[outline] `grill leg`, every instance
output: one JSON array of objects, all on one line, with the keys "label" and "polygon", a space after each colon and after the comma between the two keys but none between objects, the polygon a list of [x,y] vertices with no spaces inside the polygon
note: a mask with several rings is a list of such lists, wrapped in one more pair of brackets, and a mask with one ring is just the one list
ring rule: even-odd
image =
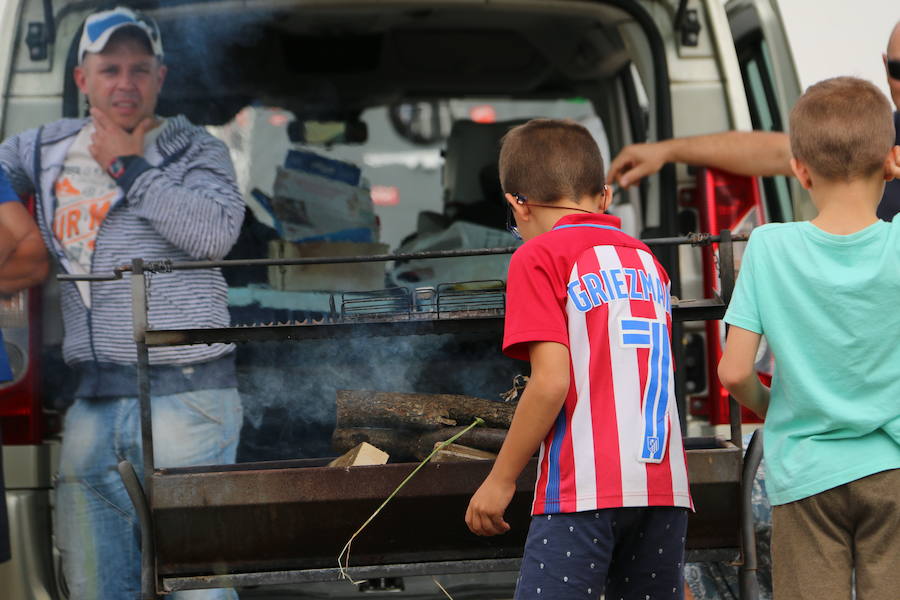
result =
[{"label": "grill leg", "polygon": [[152,534],[152,520],[147,500],[133,466],[129,461],[123,461],[118,464],[118,470],[138,517],[141,534],[141,600],[156,600],[161,597],[156,594],[156,581],[154,568],[155,556],[155,551]]},{"label": "grill leg", "polygon": [[757,575],[758,562],[756,541],[752,505],[752,495],[753,481],[763,456],[762,437],[762,430],[757,430],[752,436],[745,455],[742,474],[741,503],[741,526],[742,562],[739,570],[740,590],[740,600],[758,600],[759,594]]}]

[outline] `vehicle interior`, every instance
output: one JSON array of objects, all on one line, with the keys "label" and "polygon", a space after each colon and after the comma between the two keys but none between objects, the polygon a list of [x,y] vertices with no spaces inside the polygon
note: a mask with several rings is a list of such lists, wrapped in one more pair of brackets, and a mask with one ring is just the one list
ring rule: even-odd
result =
[{"label": "vehicle interior", "polygon": [[[452,106],[474,98],[532,105],[511,110],[511,116],[497,110],[495,121],[543,116],[598,116],[613,147],[662,133],[672,125],[664,70],[652,61],[660,51],[657,31],[647,22],[648,30],[619,24],[638,21],[629,9],[648,19],[634,2],[559,2],[521,7],[513,3],[478,7],[475,20],[470,7],[433,3],[360,4],[333,2],[302,10],[284,2],[258,2],[249,10],[244,3],[214,2],[172,2],[172,9],[157,11],[170,70],[158,110],[164,115],[182,113],[200,125],[225,125],[247,106],[279,107],[299,121],[334,121],[351,124],[378,118],[370,112],[380,108],[387,111],[393,131],[412,146],[445,149],[453,122],[466,118],[466,107]],[[75,117],[83,105],[68,78],[64,95],[64,114]],[[658,227],[661,217],[657,207],[641,206],[641,217],[647,227]],[[372,123],[367,136],[370,145],[390,145],[385,132]],[[586,110],[561,111],[553,104],[563,101],[583,101]],[[439,109],[427,115],[417,109],[423,104]],[[324,151],[339,154],[341,149],[333,146]],[[70,66],[74,60],[74,45],[68,55]]]},{"label": "vehicle interior", "polygon": [[[372,191],[389,192],[385,201],[375,200],[371,242],[386,252],[512,246],[495,170],[499,139],[510,125],[535,117],[573,118],[589,127],[608,162],[611,148],[669,134],[672,116],[659,27],[638,2],[610,2],[509,3],[472,6],[451,3],[257,2],[149,2],[142,8],[159,22],[169,70],[158,108],[160,115],[184,114],[195,123],[205,125],[229,145],[249,209],[244,231],[231,257],[256,258],[268,256],[277,218],[265,205],[278,195],[275,175],[289,150],[300,149],[357,166]],[[308,404],[302,411],[283,389],[299,390],[281,375],[258,367],[275,354],[282,356],[298,379],[308,364],[318,367],[304,381],[322,381],[322,362],[309,356],[333,357],[336,349],[323,341],[274,352],[272,346],[240,346],[247,366],[248,392],[261,400],[248,404],[248,424],[260,428],[256,435],[244,435],[244,459],[305,457],[327,454],[334,387],[299,386]],[[397,355],[365,345],[365,372],[336,378],[346,385],[367,381],[382,387],[496,397],[523,368],[497,355],[495,339],[469,339],[465,353],[458,335],[437,343],[441,356],[467,361],[484,375],[465,385],[429,366],[436,345],[414,336],[403,341],[420,366],[403,366]],[[27,91],[52,80],[60,91],[63,116],[83,116],[86,104],[68,74],[74,65],[80,21],[91,7],[70,3],[54,16],[58,47],[48,73],[20,72],[13,79],[5,124],[23,128],[53,111],[52,105],[27,104]],[[237,322],[271,322],[325,310],[335,292],[351,291],[333,285],[326,295],[309,290],[273,294],[266,269],[236,269],[225,274],[232,286],[232,312]],[[451,283],[505,279],[506,255],[388,264],[383,282],[360,289],[433,287]],[[673,235],[678,229],[674,203],[662,196],[674,195],[674,186],[659,183],[675,176],[669,168],[637,189],[617,193],[612,211],[635,237]],[[659,252],[678,290],[678,263],[674,249]],[[654,16],[671,28],[675,6],[663,5],[664,13]]]}]

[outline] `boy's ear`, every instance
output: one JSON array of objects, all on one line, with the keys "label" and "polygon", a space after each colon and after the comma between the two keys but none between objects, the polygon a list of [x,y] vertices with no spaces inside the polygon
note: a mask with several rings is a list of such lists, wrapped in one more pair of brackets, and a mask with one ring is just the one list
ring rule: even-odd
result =
[{"label": "boy's ear", "polygon": [[603,186],[603,190],[599,196],[598,209],[599,207],[600,212],[605,212],[609,207],[612,203],[613,195],[612,185],[607,184]]},{"label": "boy's ear", "polygon": [[900,180],[900,146],[893,146],[885,160],[884,169],[884,177],[885,181],[890,181],[896,179]]},{"label": "boy's ear", "polygon": [[527,220],[530,214],[530,210],[525,202],[517,199],[511,193],[505,193],[504,197],[517,217]]},{"label": "boy's ear", "polygon": [[812,188],[812,181],[809,169],[804,163],[795,158],[791,158],[790,163],[792,170],[802,186],[808,190]]}]

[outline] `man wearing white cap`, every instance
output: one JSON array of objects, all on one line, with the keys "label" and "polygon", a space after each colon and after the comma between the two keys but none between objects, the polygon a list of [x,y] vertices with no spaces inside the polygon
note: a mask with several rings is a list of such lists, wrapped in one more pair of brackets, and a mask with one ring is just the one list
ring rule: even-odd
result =
[{"label": "man wearing white cap", "polygon": [[[44,241],[64,273],[108,273],[132,258],[186,260],[223,258],[238,237],[244,208],[226,147],[182,116],[163,119],[154,114],[166,73],[159,30],[153,21],[125,7],[91,14],[85,22],[73,79],[90,104],[90,118],[60,120],[13,137],[0,144],[0,163],[18,194],[35,193],[37,221]],[[117,462],[128,458],[139,470],[142,462],[129,281],[62,283],[60,289],[64,324],[63,355],[80,380],[66,416],[57,491],[56,535],[72,599],[121,600],[140,596],[140,551],[134,511],[116,471]],[[155,348],[150,351],[155,465],[165,467],[234,462],[242,417],[231,344]],[[149,293],[149,322],[156,328],[219,327],[228,325],[227,287],[218,269],[153,277]],[[185,592],[180,598],[236,599],[233,590]]]}]

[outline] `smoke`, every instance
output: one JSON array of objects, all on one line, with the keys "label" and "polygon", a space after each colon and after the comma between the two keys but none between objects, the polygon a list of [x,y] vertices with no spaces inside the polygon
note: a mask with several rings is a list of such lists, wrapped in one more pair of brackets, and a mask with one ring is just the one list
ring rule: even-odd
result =
[{"label": "smoke", "polygon": [[[334,427],[336,394],[339,389],[432,393],[457,393],[495,400],[510,387],[512,378],[528,366],[501,357],[499,340],[493,334],[437,335],[247,343],[238,346],[238,374],[245,415],[238,460],[247,461],[318,457],[331,455],[330,438]],[[308,32],[306,23],[291,11],[275,12],[248,8],[228,13],[201,3],[186,11],[172,11],[180,16],[160,22],[169,68],[160,114],[184,113],[196,124],[223,124],[249,103],[294,102],[295,106],[279,105],[298,114],[315,114],[338,106],[335,83],[326,76],[330,73],[354,73],[363,67],[374,70],[380,53],[361,49],[378,49],[379,37],[363,35],[344,38],[320,29]],[[272,321],[249,313],[244,321]]]},{"label": "smoke", "polygon": [[[212,9],[210,4],[210,10],[195,9],[176,18],[163,20],[159,23],[169,72],[159,102],[159,113],[165,115],[184,114],[194,123],[219,125],[228,122],[242,108],[255,99],[255,89],[259,88],[247,74],[253,74],[254,52],[264,47],[268,24],[275,18],[271,13],[247,10],[223,13]],[[257,65],[258,76],[265,76]]]},{"label": "smoke", "polygon": [[334,454],[329,445],[335,422],[336,391],[343,389],[414,393],[444,393],[461,394],[495,400],[510,387],[514,375],[528,369],[527,364],[504,358],[500,353],[499,342],[492,334],[467,334],[372,337],[284,342],[263,342],[244,344],[238,348],[239,385],[244,406],[245,421],[239,453],[240,462],[329,456]]}]

